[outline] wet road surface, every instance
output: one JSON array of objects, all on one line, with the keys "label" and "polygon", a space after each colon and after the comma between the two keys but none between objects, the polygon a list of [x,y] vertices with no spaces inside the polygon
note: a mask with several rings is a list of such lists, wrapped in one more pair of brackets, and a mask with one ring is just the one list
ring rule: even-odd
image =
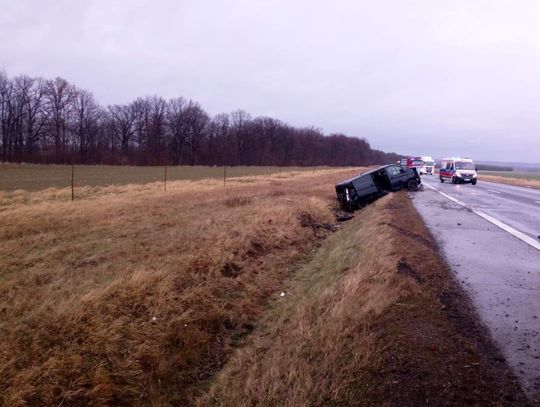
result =
[{"label": "wet road surface", "polygon": [[471,298],[481,318],[488,328],[523,386],[535,402],[540,404],[540,243],[540,191],[479,181],[476,186],[468,184],[454,185],[446,182],[441,184],[437,176],[423,176],[422,180],[425,186],[423,191],[411,194],[414,204],[437,241],[449,264]]}]

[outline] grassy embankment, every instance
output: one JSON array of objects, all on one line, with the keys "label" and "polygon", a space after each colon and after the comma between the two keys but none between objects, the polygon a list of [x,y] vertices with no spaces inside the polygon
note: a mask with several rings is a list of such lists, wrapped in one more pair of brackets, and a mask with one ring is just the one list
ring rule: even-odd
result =
[{"label": "grassy embankment", "polygon": [[301,406],[324,405],[348,406],[353,405],[515,405],[527,404],[526,399],[478,321],[475,312],[439,256],[430,235],[404,192],[385,197],[357,214],[356,218],[327,240],[313,258],[290,280],[286,295],[265,317],[247,345],[238,351],[212,384],[210,392],[198,400],[198,405],[242,406],[261,405]]},{"label": "grassy embankment", "polygon": [[29,193],[23,203],[6,195],[0,218],[0,392],[4,405],[186,405],[322,405],[418,404],[523,402],[523,397],[476,323],[466,300],[462,298],[405,193],[390,195],[361,211],[315,250],[330,232],[335,202],[332,184],[356,172],[348,169],[240,178],[224,184],[216,180],[171,183],[166,193],[152,185],[116,187],[72,203],[51,198],[50,191]]}]

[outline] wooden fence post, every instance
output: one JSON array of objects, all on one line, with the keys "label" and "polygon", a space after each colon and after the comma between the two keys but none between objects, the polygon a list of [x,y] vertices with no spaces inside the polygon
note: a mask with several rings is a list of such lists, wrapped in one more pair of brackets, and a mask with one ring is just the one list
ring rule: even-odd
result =
[{"label": "wooden fence post", "polygon": [[71,182],[71,201],[74,201],[74,163],[72,160]]},{"label": "wooden fence post", "polygon": [[167,165],[165,165],[164,176],[164,191],[166,191],[167,190],[166,186],[167,180]]}]

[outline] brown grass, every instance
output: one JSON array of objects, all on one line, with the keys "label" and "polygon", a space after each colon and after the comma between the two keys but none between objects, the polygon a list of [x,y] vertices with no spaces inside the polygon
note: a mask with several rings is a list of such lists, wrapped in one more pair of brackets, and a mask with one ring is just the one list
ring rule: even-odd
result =
[{"label": "brown grass", "polygon": [[[4,197],[0,221],[0,397],[4,405],[183,405],[200,393],[202,382],[219,370],[235,346],[239,346],[253,329],[269,297],[280,289],[292,266],[329,231],[316,225],[333,222],[334,182],[352,174],[351,170],[331,170],[312,173],[285,173],[273,176],[250,177],[228,180],[226,187],[218,180],[170,182],[167,193],[153,185],[112,187],[89,191],[86,198],[73,203],[57,200],[68,195],[68,190],[51,190],[33,193],[21,192]],[[301,225],[306,213],[316,222],[311,226]]]},{"label": "brown grass", "polygon": [[490,182],[493,182],[516,186],[533,188],[536,189],[540,189],[540,180],[521,178],[513,178],[505,176],[501,176],[481,174],[479,177],[479,183],[483,180]]},{"label": "brown grass", "polygon": [[57,200],[67,190],[24,193],[25,202],[7,199],[0,216],[0,398],[4,405],[142,405],[305,406],[318,405],[525,404],[525,399],[493,348],[442,260],[405,193],[389,195],[359,212],[320,245],[334,228],[334,183],[354,173],[351,169],[242,178],[226,181],[172,182],[165,193],[154,185],[117,187],[89,192],[86,198],[72,203]]},{"label": "brown grass", "polygon": [[476,319],[474,312],[437,253],[431,238],[405,194],[401,193],[387,196],[357,213],[356,218],[326,241],[311,261],[297,273],[283,296],[251,337],[249,344],[237,352],[213,382],[209,392],[196,401],[198,405],[238,406],[409,405],[526,404],[526,400],[513,377],[508,374],[503,364],[497,365],[493,358],[500,357]]}]

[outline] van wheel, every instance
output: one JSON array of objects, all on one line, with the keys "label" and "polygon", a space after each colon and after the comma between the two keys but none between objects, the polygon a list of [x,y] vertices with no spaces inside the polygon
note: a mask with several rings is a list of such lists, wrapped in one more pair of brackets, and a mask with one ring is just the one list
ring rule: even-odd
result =
[{"label": "van wheel", "polygon": [[444,180],[441,176],[440,178],[440,182],[443,183],[444,183]]},{"label": "van wheel", "polygon": [[411,191],[417,191],[418,189],[418,185],[417,181],[413,180],[409,180],[407,184],[407,188]]},{"label": "van wheel", "polygon": [[476,185],[477,184],[477,180],[475,179],[474,178],[471,182],[472,185]]},{"label": "van wheel", "polygon": [[457,181],[455,177],[452,177],[451,182],[453,184],[457,184]]}]

